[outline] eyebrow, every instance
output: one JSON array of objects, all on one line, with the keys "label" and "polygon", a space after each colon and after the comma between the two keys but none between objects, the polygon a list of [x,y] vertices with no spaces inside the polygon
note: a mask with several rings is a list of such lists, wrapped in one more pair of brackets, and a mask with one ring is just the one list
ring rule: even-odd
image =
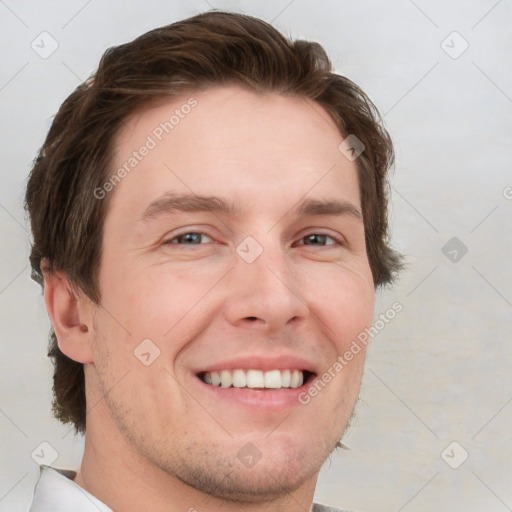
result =
[{"label": "eyebrow", "polygon": [[[231,216],[235,216],[241,213],[240,207],[235,203],[231,203],[222,198],[215,196],[200,196],[192,194],[179,195],[172,193],[168,193],[150,203],[144,212],[141,218],[142,221],[149,221],[163,214],[169,214],[175,211],[187,212],[189,213],[209,211],[215,213],[222,213]],[[294,209],[288,211],[288,213],[292,211],[297,215],[302,217],[307,216],[336,215],[335,216],[348,215],[362,222],[363,218],[361,211],[351,202],[340,200],[306,200],[297,205]]]},{"label": "eyebrow", "polygon": [[168,214],[174,211],[191,212],[197,212],[208,211],[218,213],[224,213],[233,216],[240,212],[240,209],[234,204],[229,203],[225,200],[219,197],[213,196],[200,196],[192,194],[180,195],[168,193],[150,203],[143,214],[141,220],[146,221],[156,217],[162,214]]},{"label": "eyebrow", "polygon": [[336,215],[348,215],[353,217],[362,222],[363,218],[361,211],[353,204],[347,201],[332,200],[326,201],[308,200],[299,205],[296,213],[305,216]]}]

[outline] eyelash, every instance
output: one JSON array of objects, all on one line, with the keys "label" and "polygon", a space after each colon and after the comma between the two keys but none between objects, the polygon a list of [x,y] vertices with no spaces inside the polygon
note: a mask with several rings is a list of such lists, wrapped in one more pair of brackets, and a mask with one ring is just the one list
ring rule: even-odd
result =
[{"label": "eyelash", "polygon": [[[192,231],[179,234],[170,239],[163,242],[164,245],[205,245],[203,244],[180,244],[173,241],[177,239],[192,234],[205,236],[212,239],[210,236],[203,232],[199,231]],[[333,243],[327,243],[324,245],[319,246],[324,247],[338,244],[339,245],[345,245],[335,238],[331,236],[324,233],[316,233],[314,232],[303,236],[299,239],[302,241],[309,237],[317,236],[324,237],[333,241]],[[306,245],[308,244],[302,243],[298,245]]]},{"label": "eyelash", "polygon": [[199,231],[188,231],[190,232],[185,232],[177,235],[170,239],[164,241],[163,244],[166,245],[171,245],[169,244],[176,245],[204,245],[202,244],[179,244],[172,242],[175,240],[179,238],[184,237],[187,235],[194,234],[205,236],[211,239],[213,239],[206,234],[206,233]]},{"label": "eyelash", "polygon": [[[333,243],[326,243],[326,245],[321,247],[339,244],[337,245],[342,245],[341,242],[340,242],[333,237],[324,233],[310,233],[310,234],[304,236],[299,240],[303,241],[306,238],[315,236],[324,237],[333,241]],[[299,244],[302,245],[307,245],[305,244]]]}]

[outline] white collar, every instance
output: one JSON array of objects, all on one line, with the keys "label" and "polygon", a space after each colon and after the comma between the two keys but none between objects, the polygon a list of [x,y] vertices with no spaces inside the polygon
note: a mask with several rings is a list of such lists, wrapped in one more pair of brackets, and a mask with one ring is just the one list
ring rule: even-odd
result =
[{"label": "white collar", "polygon": [[75,471],[58,469],[43,465],[40,468],[41,472],[40,477],[36,485],[32,501],[29,512],[68,512],[71,510],[74,512],[114,512],[110,508],[79,486],[72,480],[76,475]]}]

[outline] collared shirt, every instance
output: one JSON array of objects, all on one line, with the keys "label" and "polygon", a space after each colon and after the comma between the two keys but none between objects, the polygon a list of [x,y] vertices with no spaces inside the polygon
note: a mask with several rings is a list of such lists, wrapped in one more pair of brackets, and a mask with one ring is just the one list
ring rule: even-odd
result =
[{"label": "collared shirt", "polygon": [[40,468],[41,472],[40,477],[36,485],[29,512],[114,512],[99,500],[75,483],[73,479],[76,475],[75,471],[52,468],[43,464]]},{"label": "collared shirt", "polygon": [[[112,512],[114,511],[78,485],[73,480],[76,475],[75,471],[52,468],[48,466],[42,465],[40,477],[36,485],[32,501],[29,512]],[[312,512],[345,512],[340,509],[313,503]]]}]

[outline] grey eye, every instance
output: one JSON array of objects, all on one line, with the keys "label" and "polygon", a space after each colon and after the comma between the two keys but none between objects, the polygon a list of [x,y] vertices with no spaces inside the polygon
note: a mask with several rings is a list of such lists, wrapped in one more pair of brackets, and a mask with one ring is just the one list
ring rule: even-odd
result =
[{"label": "grey eye", "polygon": [[188,232],[190,233],[185,233],[177,236],[164,243],[171,244],[194,245],[198,245],[204,242],[204,238],[211,240],[208,236],[203,233],[195,232]]},{"label": "grey eye", "polygon": [[[317,246],[322,246],[329,245],[335,241],[330,236],[322,234],[312,234],[306,236],[302,238],[303,242],[304,245]],[[331,243],[328,243],[328,240],[331,240]]]}]

